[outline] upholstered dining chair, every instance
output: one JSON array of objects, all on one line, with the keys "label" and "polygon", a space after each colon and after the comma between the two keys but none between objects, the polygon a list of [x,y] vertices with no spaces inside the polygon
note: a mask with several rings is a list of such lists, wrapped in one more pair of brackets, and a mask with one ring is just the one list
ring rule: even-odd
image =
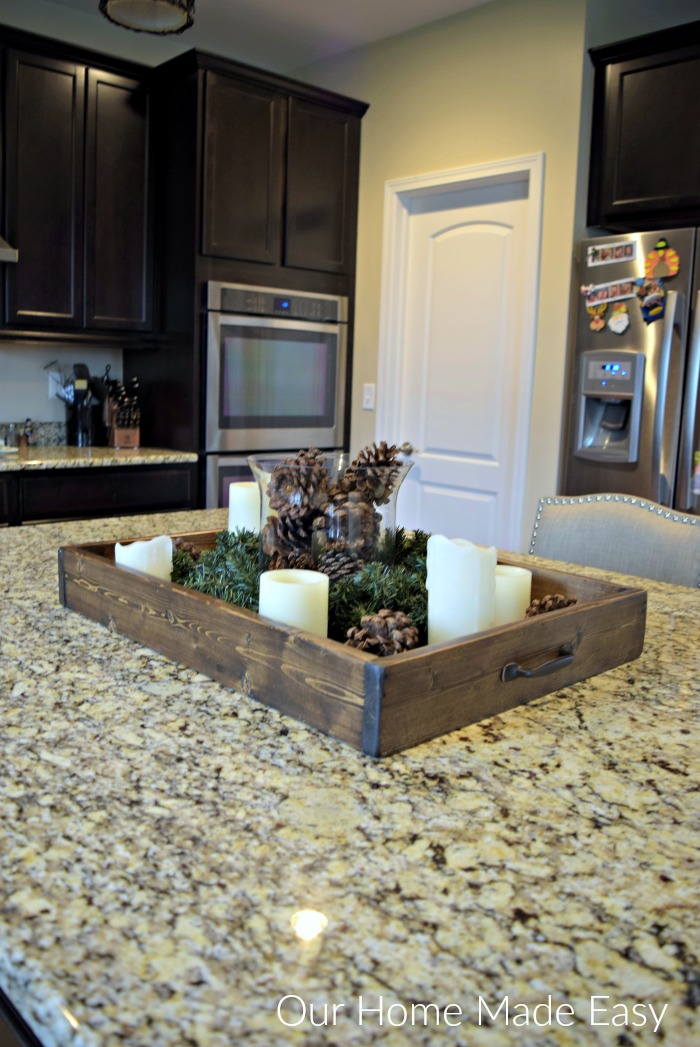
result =
[{"label": "upholstered dining chair", "polygon": [[539,501],[529,550],[530,554],[693,587],[700,587],[700,516],[684,515],[646,499],[613,493],[602,493],[571,497],[543,497]]}]

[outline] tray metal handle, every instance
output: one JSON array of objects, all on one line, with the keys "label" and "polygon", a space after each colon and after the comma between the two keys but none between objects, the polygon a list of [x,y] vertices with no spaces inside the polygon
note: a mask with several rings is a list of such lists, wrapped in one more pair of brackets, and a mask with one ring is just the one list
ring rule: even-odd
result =
[{"label": "tray metal handle", "polygon": [[567,666],[573,661],[575,645],[573,641],[561,645],[557,657],[530,669],[526,669],[515,662],[510,662],[503,666],[501,673],[501,680],[507,682],[521,677],[530,678],[547,675]]}]

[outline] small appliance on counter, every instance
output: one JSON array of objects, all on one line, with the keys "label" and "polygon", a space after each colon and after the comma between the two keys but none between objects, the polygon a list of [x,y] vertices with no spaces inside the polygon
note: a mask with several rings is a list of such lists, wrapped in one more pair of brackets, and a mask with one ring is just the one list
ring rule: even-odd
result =
[{"label": "small appliance on counter", "polygon": [[73,373],[63,385],[62,397],[66,405],[66,443],[73,447],[104,447],[107,443],[104,419],[104,403],[106,396],[106,388],[102,379],[90,377],[90,373],[85,363],[73,363]]}]

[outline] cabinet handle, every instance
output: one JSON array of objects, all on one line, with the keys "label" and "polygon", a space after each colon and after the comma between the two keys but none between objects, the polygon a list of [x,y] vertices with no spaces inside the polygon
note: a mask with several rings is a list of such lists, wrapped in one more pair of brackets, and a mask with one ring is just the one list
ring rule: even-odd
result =
[{"label": "cabinet handle", "polygon": [[501,673],[501,680],[507,682],[520,677],[531,678],[547,675],[567,666],[574,660],[574,642],[569,642],[561,646],[557,657],[531,669],[526,669],[515,662],[510,662],[503,666]]}]

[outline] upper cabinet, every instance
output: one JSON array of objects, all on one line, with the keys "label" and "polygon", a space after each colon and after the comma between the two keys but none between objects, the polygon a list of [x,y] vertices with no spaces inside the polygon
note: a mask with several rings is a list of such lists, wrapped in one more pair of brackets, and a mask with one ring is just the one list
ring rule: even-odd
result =
[{"label": "upper cabinet", "polygon": [[4,152],[4,236],[19,253],[17,263],[5,263],[3,334],[7,336],[36,332],[95,332],[104,334],[149,331],[152,326],[151,158],[149,94],[142,75],[130,75],[45,51],[4,48],[3,136]]},{"label": "upper cabinet", "polygon": [[166,131],[165,162],[170,173],[166,225],[191,229],[195,241],[189,246],[201,259],[226,260],[228,275],[253,282],[257,278],[269,283],[291,269],[345,275],[354,273],[361,120],[367,105],[259,70],[192,51],[158,68],[156,75]]},{"label": "upper cabinet", "polygon": [[595,76],[589,191],[588,225],[623,230],[700,224],[700,123],[698,119],[698,100],[700,96],[700,21],[694,23],[591,50]]}]

